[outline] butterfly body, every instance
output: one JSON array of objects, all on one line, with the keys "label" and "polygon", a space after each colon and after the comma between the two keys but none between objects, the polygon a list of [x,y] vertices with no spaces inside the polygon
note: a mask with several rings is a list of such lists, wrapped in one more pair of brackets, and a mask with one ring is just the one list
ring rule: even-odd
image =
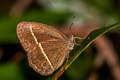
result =
[{"label": "butterfly body", "polygon": [[62,33],[55,29],[45,24],[33,22],[22,22],[18,24],[17,29],[17,34],[20,41],[23,47],[27,53],[29,65],[36,71],[42,75],[50,75],[62,65],[65,60],[68,56],[70,52],[73,48],[74,47],[74,43],[73,38],[70,39]]}]

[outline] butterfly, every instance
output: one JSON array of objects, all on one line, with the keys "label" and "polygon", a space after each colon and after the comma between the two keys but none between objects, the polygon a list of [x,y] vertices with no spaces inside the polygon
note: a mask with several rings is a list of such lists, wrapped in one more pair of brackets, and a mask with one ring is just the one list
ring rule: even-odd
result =
[{"label": "butterfly", "polygon": [[18,39],[19,39],[21,44],[26,52],[27,52],[27,56],[29,64],[33,69],[41,75],[48,76],[46,75],[50,75],[55,71],[62,65],[69,55],[70,51],[73,49],[74,45],[74,38],[71,34],[71,36],[67,36],[65,35],[61,32],[45,24],[34,22],[22,22],[17,25],[17,33]]}]

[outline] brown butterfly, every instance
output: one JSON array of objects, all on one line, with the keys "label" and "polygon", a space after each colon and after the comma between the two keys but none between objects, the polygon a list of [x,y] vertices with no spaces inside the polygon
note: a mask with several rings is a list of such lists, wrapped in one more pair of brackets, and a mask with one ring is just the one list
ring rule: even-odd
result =
[{"label": "brown butterfly", "polygon": [[29,65],[36,71],[42,75],[50,75],[62,65],[65,60],[69,55],[70,51],[73,49],[74,45],[74,40],[73,36],[69,37],[65,36],[64,34],[53,28],[45,24],[33,22],[22,22],[17,25],[17,34],[20,41],[23,47],[27,53]]}]

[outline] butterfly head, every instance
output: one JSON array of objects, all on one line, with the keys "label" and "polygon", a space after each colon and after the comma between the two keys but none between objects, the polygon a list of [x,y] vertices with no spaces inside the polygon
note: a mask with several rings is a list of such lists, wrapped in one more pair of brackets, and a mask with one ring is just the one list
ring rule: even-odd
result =
[{"label": "butterfly head", "polygon": [[69,35],[67,36],[69,40],[68,41],[68,45],[70,46],[68,46],[70,50],[72,50],[74,46],[74,40],[75,42],[74,37],[73,35]]}]

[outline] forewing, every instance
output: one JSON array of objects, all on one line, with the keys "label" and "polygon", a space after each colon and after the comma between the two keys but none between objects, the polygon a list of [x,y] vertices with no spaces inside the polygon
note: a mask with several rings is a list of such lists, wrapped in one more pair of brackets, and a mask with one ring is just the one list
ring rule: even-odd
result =
[{"label": "forewing", "polygon": [[27,24],[31,25],[34,33],[36,37],[38,40],[38,42],[42,42],[42,41],[46,42],[47,40],[56,39],[60,39],[67,40],[67,38],[64,34],[57,30],[45,24],[33,22],[27,22]]}]

